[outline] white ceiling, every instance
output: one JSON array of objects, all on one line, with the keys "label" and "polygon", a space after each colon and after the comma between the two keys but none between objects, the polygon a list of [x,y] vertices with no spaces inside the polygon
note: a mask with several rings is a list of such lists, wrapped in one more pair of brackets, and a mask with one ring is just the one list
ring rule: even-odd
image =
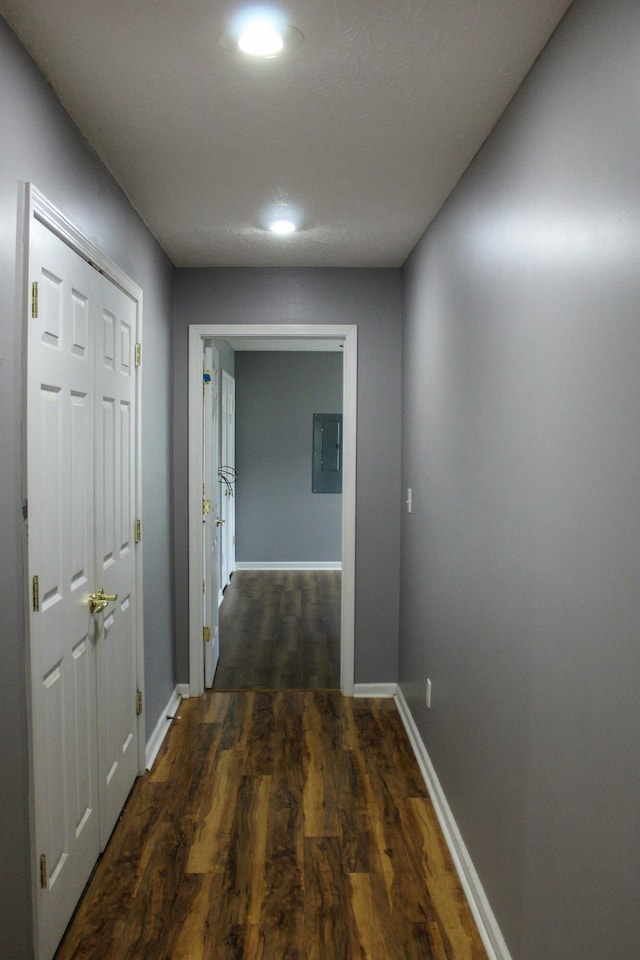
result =
[{"label": "white ceiling", "polygon": [[[238,4],[223,0],[0,0],[0,9],[26,45],[70,113],[176,266],[399,266],[455,185],[504,109],[568,6],[571,0],[285,0],[278,6],[304,35],[305,43],[285,58],[257,62],[223,48],[219,40]],[[303,220],[300,233],[277,239],[263,228],[267,209],[277,204],[296,206]]]}]

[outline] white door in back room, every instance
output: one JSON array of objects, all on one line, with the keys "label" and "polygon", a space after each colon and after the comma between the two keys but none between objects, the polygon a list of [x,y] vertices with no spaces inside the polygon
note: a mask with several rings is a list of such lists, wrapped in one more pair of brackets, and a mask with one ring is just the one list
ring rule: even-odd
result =
[{"label": "white door in back room", "polygon": [[220,591],[219,601],[222,602],[222,592],[229,583],[235,568],[235,499],[236,485],[235,462],[235,379],[223,369],[221,377],[221,422],[220,439],[221,493],[221,517],[224,522],[220,539]]},{"label": "white door in back room", "polygon": [[206,689],[212,687],[219,656],[219,632],[218,599],[220,574],[219,569],[219,539],[224,530],[220,504],[220,488],[218,475],[219,459],[219,422],[218,377],[219,361],[218,352],[211,342],[205,342],[203,357],[203,394],[202,425],[203,431],[202,454],[203,505],[202,518],[203,607],[204,683]]},{"label": "white door in back room", "polygon": [[138,724],[136,712],[135,514],[136,426],[136,304],[126,293],[103,276],[39,221],[32,217],[29,250],[29,278],[35,295],[27,325],[27,490],[29,583],[31,591],[30,654],[35,844],[38,872],[39,960],[51,958],[101,851],[105,846],[138,772]]}]

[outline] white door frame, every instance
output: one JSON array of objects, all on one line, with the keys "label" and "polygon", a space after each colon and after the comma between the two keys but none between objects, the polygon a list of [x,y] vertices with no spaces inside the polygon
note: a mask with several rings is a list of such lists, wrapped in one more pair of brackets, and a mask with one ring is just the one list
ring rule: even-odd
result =
[{"label": "white door frame", "polygon": [[[22,296],[19,300],[23,333],[23,422],[26,423],[26,410],[28,375],[26,342],[27,338],[28,306],[30,302],[29,279],[29,259],[31,224],[35,218],[64,242],[81,257],[129,295],[136,305],[136,341],[142,342],[142,319],[143,291],[107,256],[97,247],[31,183],[26,183],[23,197],[22,274],[21,280]],[[136,617],[136,687],[144,693],[143,583],[142,549],[135,551]],[[33,724],[32,718],[29,596],[30,592],[28,561],[29,557],[25,524],[24,567],[26,674],[29,737],[31,743]],[[142,376],[139,368],[136,389],[136,432],[135,449],[136,485],[135,491],[136,517],[141,517],[142,496],[141,457],[141,424]],[[144,773],[146,763],[145,750],[145,718],[144,709],[138,718],[137,737],[138,774]],[[23,432],[22,478],[23,500],[28,503],[27,439]],[[32,850],[32,881],[35,891],[38,882],[37,851]],[[30,823],[32,842],[35,837],[35,806],[31,796],[30,807]],[[30,777],[33,784],[33,752],[30,748]],[[36,939],[38,937],[37,918],[35,918]],[[37,904],[37,895],[32,898]]]},{"label": "white door frame", "polygon": [[188,410],[189,468],[188,496],[189,500],[189,693],[192,698],[202,695],[204,687],[203,655],[202,586],[203,574],[200,548],[202,499],[202,460],[200,447],[202,435],[202,362],[203,340],[208,338],[295,339],[324,339],[343,342],[343,435],[344,439],[342,521],[341,659],[341,693],[352,697],[354,688],[355,588],[356,455],[357,421],[357,325],[257,324],[194,324],[189,326]]}]

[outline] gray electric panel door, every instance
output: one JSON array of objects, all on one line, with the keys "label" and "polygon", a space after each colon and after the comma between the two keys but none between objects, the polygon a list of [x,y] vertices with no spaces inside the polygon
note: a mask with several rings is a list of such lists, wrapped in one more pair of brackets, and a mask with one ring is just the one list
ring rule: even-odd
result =
[{"label": "gray electric panel door", "polygon": [[313,414],[313,468],[312,489],[314,493],[342,493],[342,414]]}]

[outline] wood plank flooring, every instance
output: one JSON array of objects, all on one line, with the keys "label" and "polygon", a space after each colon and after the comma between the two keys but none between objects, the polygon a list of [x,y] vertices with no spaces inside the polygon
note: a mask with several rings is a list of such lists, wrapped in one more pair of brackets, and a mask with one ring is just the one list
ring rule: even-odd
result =
[{"label": "wood plank flooring", "polygon": [[214,681],[214,690],[248,689],[336,689],[340,687],[340,603],[341,571],[241,571],[235,572],[225,592],[220,611],[220,657]]},{"label": "wood plank flooring", "polygon": [[337,691],[210,692],[201,699],[184,701],[152,772],[140,778],[55,960],[357,960],[487,960],[443,840],[395,705],[391,700],[343,698]]}]

